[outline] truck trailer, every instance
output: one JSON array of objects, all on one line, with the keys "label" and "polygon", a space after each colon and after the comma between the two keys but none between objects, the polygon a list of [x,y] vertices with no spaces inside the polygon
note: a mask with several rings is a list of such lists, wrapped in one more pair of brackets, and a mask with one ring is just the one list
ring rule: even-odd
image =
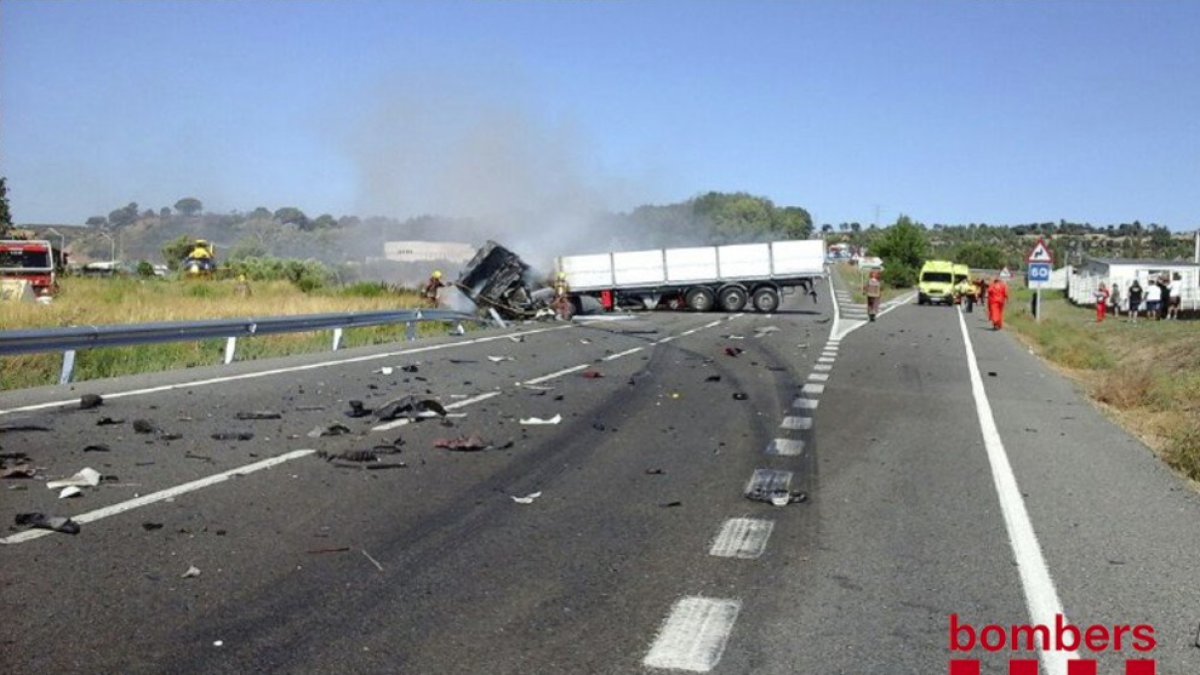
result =
[{"label": "truck trailer", "polygon": [[700,312],[718,309],[728,312],[742,311],[747,305],[761,312],[775,312],[783,296],[801,288],[816,301],[815,282],[825,276],[826,253],[824,240],[814,239],[731,245],[657,249],[559,257],[556,261],[557,271],[565,273],[573,298],[588,296],[598,299],[606,309],[629,307],[687,309]]}]

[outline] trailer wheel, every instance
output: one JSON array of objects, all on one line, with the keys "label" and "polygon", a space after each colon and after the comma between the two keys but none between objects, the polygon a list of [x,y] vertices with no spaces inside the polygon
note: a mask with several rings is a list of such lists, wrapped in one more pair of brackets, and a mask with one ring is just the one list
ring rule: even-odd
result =
[{"label": "trailer wheel", "polygon": [[755,291],[753,295],[753,306],[759,311],[765,313],[772,313],[778,309],[780,302],[779,294],[773,288],[765,287]]},{"label": "trailer wheel", "polygon": [[720,306],[723,311],[732,312],[737,312],[742,310],[745,306],[748,300],[747,293],[743,288],[736,286],[730,286],[721,290],[718,297],[718,301]]},{"label": "trailer wheel", "polygon": [[692,311],[702,312],[713,310],[715,299],[713,292],[709,289],[704,287],[696,287],[689,290],[685,296],[685,302]]}]

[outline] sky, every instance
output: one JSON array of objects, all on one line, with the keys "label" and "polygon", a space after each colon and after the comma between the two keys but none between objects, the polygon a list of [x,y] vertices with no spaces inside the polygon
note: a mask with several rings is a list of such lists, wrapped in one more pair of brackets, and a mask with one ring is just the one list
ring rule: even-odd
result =
[{"label": "sky", "polygon": [[892,223],[901,213],[928,224],[1013,224],[1063,220],[1101,225],[1139,220],[1186,232],[1200,226],[1200,1],[881,0],[468,0],[11,0],[0,4],[0,162],[15,222],[79,224],[131,202],[157,210],[190,195],[212,213],[295,206],[309,214],[409,217],[425,214],[468,217],[519,211],[578,213],[678,202],[708,191],[742,191],[810,210],[816,223]]}]

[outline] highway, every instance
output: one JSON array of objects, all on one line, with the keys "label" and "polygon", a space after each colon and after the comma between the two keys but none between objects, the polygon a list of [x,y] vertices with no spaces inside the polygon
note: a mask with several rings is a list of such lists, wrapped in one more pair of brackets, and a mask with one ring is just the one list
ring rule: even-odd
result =
[{"label": "highway", "polygon": [[[1038,651],[950,651],[950,615],[977,627],[1045,624],[1061,613],[1074,626],[1149,624],[1157,641],[1151,652],[1078,649],[1041,653],[1043,674],[1066,675],[1067,658],[1098,659],[1098,673],[1124,673],[1124,659],[1156,659],[1158,673],[1199,673],[1200,497],[1137,441],[1113,425],[1072,386],[1008,335],[989,330],[982,314],[898,302],[873,323],[823,285],[819,303],[796,294],[775,315],[656,313],[620,320],[539,323],[409,343],[0,394],[0,429],[2,453],[23,453],[51,479],[90,467],[111,478],[66,500],[37,480],[1,479],[0,642],[4,673],[340,674],[347,673],[945,673],[950,659],[979,659],[982,673],[1006,673],[1011,658],[1039,658]],[[370,410],[405,394],[438,399],[449,415],[415,420],[348,416],[353,400]],[[76,517],[82,532],[72,535],[11,525],[22,511]],[[767,485],[786,489],[795,503],[779,506],[746,498],[747,489]],[[434,444],[475,435],[489,448],[455,452]],[[81,411],[80,395],[101,393],[104,405]],[[354,452],[374,449],[379,462],[351,462]],[[147,420],[154,431],[138,434],[133,420]],[[338,424],[349,433],[316,435]]]}]

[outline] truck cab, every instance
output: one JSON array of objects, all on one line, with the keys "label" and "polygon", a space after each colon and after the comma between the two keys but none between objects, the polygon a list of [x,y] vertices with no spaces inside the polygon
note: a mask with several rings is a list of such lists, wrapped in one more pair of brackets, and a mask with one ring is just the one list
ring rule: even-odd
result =
[{"label": "truck cab", "polygon": [[56,266],[56,254],[50,242],[45,240],[0,240],[0,278],[27,280],[36,296],[51,296],[57,291]]},{"label": "truck cab", "polygon": [[918,279],[918,305],[938,303],[953,304],[954,300],[955,274],[955,264],[949,261],[930,260],[925,262],[920,271]]}]

